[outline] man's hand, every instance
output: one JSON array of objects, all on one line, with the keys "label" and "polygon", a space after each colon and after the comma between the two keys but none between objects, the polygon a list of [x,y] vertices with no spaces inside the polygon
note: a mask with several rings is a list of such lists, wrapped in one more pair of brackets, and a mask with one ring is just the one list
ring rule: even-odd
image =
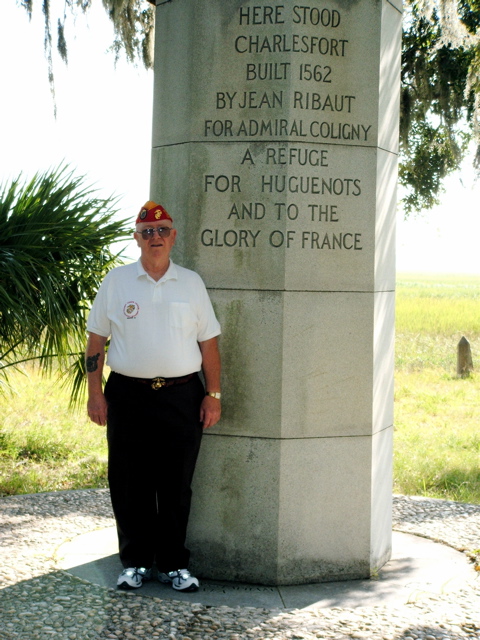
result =
[{"label": "man's hand", "polygon": [[107,403],[104,395],[102,394],[93,394],[89,396],[87,404],[87,412],[90,419],[95,423],[101,426],[105,426],[107,421]]},{"label": "man's hand", "polygon": [[202,402],[200,410],[200,421],[203,422],[203,428],[206,429],[213,426],[220,420],[221,412],[221,400],[206,395]]}]

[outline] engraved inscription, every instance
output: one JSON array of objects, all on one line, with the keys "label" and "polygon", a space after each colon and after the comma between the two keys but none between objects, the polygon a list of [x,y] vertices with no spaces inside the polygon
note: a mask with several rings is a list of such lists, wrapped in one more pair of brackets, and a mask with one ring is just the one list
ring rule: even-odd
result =
[{"label": "engraved inscription", "polygon": [[365,244],[362,230],[349,228],[355,206],[362,201],[366,187],[362,173],[345,169],[334,150],[336,145],[373,145],[374,128],[372,123],[363,120],[360,99],[345,81],[345,61],[352,57],[352,42],[346,27],[349,17],[342,8],[322,5],[316,0],[303,4],[242,4],[237,11],[237,20],[230,33],[230,54],[236,63],[230,86],[216,86],[209,100],[211,111],[203,122],[203,139],[214,143],[243,142],[237,160],[204,172],[202,190],[220,212],[215,222],[200,229],[200,243],[205,248],[222,250],[297,249],[305,251],[341,252],[362,252]]}]

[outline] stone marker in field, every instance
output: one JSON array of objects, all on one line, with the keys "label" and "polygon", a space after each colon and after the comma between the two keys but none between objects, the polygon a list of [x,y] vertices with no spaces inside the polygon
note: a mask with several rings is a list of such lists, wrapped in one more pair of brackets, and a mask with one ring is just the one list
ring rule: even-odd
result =
[{"label": "stone marker in field", "polygon": [[468,377],[473,369],[473,362],[471,348],[470,343],[466,337],[462,336],[457,346],[457,374],[461,377]]},{"label": "stone marker in field", "polygon": [[151,197],[163,203],[172,214],[179,231],[175,260],[204,276],[222,326],[221,349],[223,360],[223,419],[206,434],[196,475],[189,539],[193,570],[204,577],[277,585],[367,577],[389,559],[391,547],[391,475],[393,414],[394,226],[396,200],[401,0],[324,1],[157,0],[152,176]]}]

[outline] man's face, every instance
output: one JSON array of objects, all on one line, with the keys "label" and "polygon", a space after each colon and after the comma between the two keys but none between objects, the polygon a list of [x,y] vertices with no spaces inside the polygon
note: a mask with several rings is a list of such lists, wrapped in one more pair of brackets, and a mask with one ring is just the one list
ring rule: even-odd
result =
[{"label": "man's face", "polygon": [[[152,258],[161,257],[169,257],[170,253],[175,241],[177,231],[174,229],[170,220],[163,220],[152,222],[143,222],[136,225],[136,229],[134,236],[141,251],[142,257],[148,257]],[[170,229],[169,237],[160,237],[156,229],[166,229]],[[155,229],[154,233],[145,239],[142,235],[142,231],[147,229]]]}]

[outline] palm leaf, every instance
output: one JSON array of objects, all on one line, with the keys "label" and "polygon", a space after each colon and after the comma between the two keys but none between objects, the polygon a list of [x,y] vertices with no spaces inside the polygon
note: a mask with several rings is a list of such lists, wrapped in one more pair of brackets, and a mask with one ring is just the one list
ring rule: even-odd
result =
[{"label": "palm leaf", "polygon": [[78,386],[78,367],[72,366],[72,355],[83,351],[86,332],[86,321],[90,305],[106,272],[120,262],[121,256],[110,249],[112,244],[129,236],[128,220],[116,220],[116,198],[99,198],[93,188],[85,186],[83,176],[76,177],[66,165],[34,176],[30,181],[22,181],[22,175],[0,188],[0,377],[5,381],[9,369],[29,360],[36,360],[48,372],[55,362],[61,371],[71,372],[74,394]]}]

